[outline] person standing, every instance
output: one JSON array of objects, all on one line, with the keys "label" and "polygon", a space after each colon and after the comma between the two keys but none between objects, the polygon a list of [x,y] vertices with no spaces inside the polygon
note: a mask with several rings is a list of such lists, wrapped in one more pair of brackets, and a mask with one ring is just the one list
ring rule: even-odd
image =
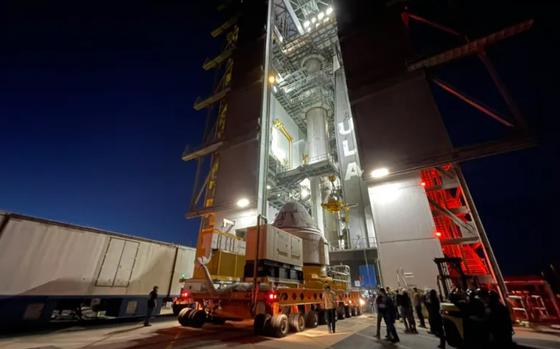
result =
[{"label": "person standing", "polygon": [[408,328],[411,333],[417,334],[416,323],[415,324],[414,314],[412,306],[412,302],[408,293],[406,290],[403,290],[402,295],[402,309],[403,313],[402,315],[405,321],[405,323],[408,323]]},{"label": "person standing", "polygon": [[395,304],[391,297],[388,297],[384,289],[382,289],[382,293],[384,297],[385,301],[385,312],[383,317],[387,327],[387,331],[390,342],[396,343],[400,341],[398,334],[395,327],[396,316],[397,312]]},{"label": "person standing", "polygon": [[433,289],[429,291],[429,306],[428,306],[430,326],[431,326],[430,331],[440,339],[440,343],[438,348],[445,348],[445,338],[443,326],[443,320],[440,311],[440,301],[436,291]]},{"label": "person standing", "polygon": [[[376,335],[377,338],[380,339],[380,332],[381,322],[384,317],[385,313],[385,301],[384,290],[380,289],[375,300],[375,306],[377,314]],[[388,338],[388,333],[387,336]]]},{"label": "person standing", "polygon": [[323,302],[323,306],[325,310],[325,314],[327,318],[327,322],[329,331],[329,333],[335,333],[336,327],[335,329],[336,321],[335,315],[336,305],[336,295],[334,291],[332,291],[329,285],[326,285],[322,296]]},{"label": "person standing", "polygon": [[421,293],[421,291],[416,288],[413,288],[414,293],[413,296],[413,303],[416,314],[420,322],[420,323],[419,327],[424,328],[426,328],[424,316],[422,310],[423,296]]},{"label": "person standing", "polygon": [[513,347],[513,339],[512,341],[513,330],[512,321],[507,307],[501,302],[498,294],[494,291],[489,291],[488,302],[487,308],[491,347],[500,348],[509,348]]},{"label": "person standing", "polygon": [[151,292],[149,293],[147,303],[147,310],[144,322],[144,326],[151,326],[150,321],[153,311],[157,304],[158,292],[157,294],[158,288],[158,286],[154,286]]}]

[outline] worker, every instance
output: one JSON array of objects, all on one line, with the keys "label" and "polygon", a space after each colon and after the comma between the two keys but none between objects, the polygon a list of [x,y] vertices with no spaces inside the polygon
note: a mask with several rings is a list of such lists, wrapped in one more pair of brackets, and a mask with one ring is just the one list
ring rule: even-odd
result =
[{"label": "worker", "polygon": [[157,304],[158,294],[158,285],[154,286],[151,292],[149,293],[147,303],[147,310],[144,322],[144,326],[151,326],[150,321],[153,311]]},{"label": "worker", "polygon": [[387,328],[388,339],[392,342],[395,343],[399,342],[400,340],[395,327],[396,315],[397,313],[396,306],[392,298],[388,296],[386,291],[382,288],[380,291],[384,298],[385,310],[383,318],[386,324]]},{"label": "worker", "polygon": [[[377,294],[377,295],[375,299],[375,307],[377,315],[376,335],[375,335],[379,340],[380,338],[380,332],[381,322],[384,317],[385,313],[385,299],[386,295],[384,295],[383,289],[380,289]],[[388,333],[387,336],[388,338]]]},{"label": "worker", "polygon": [[424,328],[426,328],[425,321],[422,309],[423,300],[423,296],[421,291],[414,287],[413,290],[414,291],[413,298],[413,303],[415,311],[420,323],[419,327]]},{"label": "worker", "polygon": [[493,290],[489,291],[487,308],[489,329],[490,333],[490,343],[491,347],[500,348],[509,348],[513,347],[513,339],[512,341],[513,330],[511,318],[508,309],[500,300],[498,293]]},{"label": "worker", "polygon": [[401,303],[402,311],[402,316],[404,320],[408,327],[410,333],[417,334],[416,323],[415,323],[413,307],[412,306],[412,302],[406,289],[403,289],[402,294],[402,305]]},{"label": "worker", "polygon": [[441,310],[439,297],[438,296],[436,290],[433,289],[429,291],[428,298],[429,302],[427,303],[428,309],[430,326],[430,330],[435,336],[439,337],[440,341],[438,348],[445,348],[445,338],[443,324],[443,320],[440,312]]},{"label": "worker", "polygon": [[322,297],[323,303],[323,307],[324,307],[328,325],[329,333],[335,333],[336,328],[335,327],[336,320],[335,316],[336,304],[336,293],[330,289],[330,285],[327,284],[324,289]]}]

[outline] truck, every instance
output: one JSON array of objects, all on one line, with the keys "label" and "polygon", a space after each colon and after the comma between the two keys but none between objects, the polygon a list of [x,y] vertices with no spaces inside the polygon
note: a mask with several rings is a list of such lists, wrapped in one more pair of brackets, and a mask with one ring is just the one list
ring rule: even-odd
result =
[{"label": "truck", "polygon": [[193,273],[195,252],[194,248],[136,237],[112,232],[13,213],[0,212],[0,293],[0,325],[4,327],[26,327],[60,321],[132,318],[144,316],[146,312],[148,292],[157,284],[160,294],[154,314],[159,314],[164,301],[180,297],[181,286],[177,279],[190,278]]},{"label": "truck", "polygon": [[[215,261],[216,256],[220,256],[220,246],[208,242],[215,240],[206,236],[229,234],[215,229],[201,232],[198,241],[196,267],[193,278],[185,280],[181,295],[173,304],[182,307],[178,314],[178,321],[182,326],[201,327],[207,322],[222,324],[226,321],[240,321],[252,319],[255,334],[284,338],[290,331],[297,332],[326,323],[323,301],[324,287],[328,285],[336,294],[336,318],[341,319],[362,315],[366,301],[359,289],[352,288],[349,267],[344,265],[328,265],[328,247],[320,232],[311,223],[311,218],[303,206],[295,202],[289,202],[279,212],[274,224],[270,225],[258,218],[256,226],[248,228],[243,250],[245,254],[243,274],[229,262],[229,270]],[[301,218],[302,222],[284,219],[288,214]]]}]

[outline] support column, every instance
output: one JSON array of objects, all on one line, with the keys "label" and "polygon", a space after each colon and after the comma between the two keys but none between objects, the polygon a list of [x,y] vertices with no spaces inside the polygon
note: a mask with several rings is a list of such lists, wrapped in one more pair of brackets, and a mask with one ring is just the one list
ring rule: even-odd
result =
[{"label": "support column", "polygon": [[312,217],[317,227],[320,231],[323,236],[325,235],[324,223],[323,214],[323,209],[321,206],[322,201],[321,182],[321,178],[317,176],[310,178],[311,193],[311,197]]},{"label": "support column", "polygon": [[306,112],[307,128],[307,135],[308,151],[309,163],[321,161],[326,159],[328,151],[327,121],[326,123],[327,112],[325,108],[319,107],[313,107]]}]

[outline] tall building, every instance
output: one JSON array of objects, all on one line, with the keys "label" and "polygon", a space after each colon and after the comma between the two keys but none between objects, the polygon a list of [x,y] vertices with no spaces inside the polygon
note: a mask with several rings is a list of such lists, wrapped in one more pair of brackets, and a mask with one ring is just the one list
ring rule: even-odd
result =
[{"label": "tall building", "polygon": [[259,216],[271,222],[285,202],[296,201],[304,205],[329,243],[331,265],[341,263],[351,265],[354,285],[372,287],[380,281],[389,286],[436,287],[438,271],[433,258],[458,256],[466,273],[484,283],[500,284],[501,276],[457,162],[480,155],[485,149],[466,150],[453,148],[433,97],[425,71],[430,64],[410,63],[414,55],[405,26],[411,21],[405,9],[396,1],[322,0],[225,1],[218,11],[225,21],[210,34],[224,43],[222,52],[204,62],[203,69],[215,71],[217,84],[210,96],[196,100],[195,109],[209,112],[203,144],[184,153],[183,160],[198,160],[198,176],[188,217],[202,217],[201,229],[218,229],[242,236],[246,228],[255,225]]}]

